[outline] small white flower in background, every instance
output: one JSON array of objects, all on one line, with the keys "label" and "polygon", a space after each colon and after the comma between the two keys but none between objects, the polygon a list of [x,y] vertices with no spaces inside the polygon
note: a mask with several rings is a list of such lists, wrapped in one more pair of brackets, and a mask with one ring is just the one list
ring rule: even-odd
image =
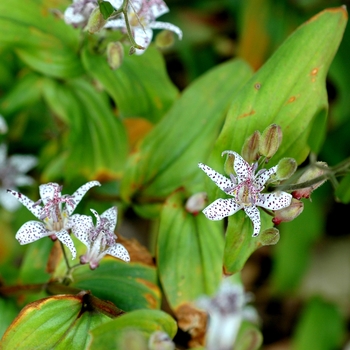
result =
[{"label": "small white flower in background", "polygon": [[234,155],[234,169],[236,176],[231,173],[230,179],[218,173],[206,165],[199,163],[199,167],[204,171],[219,188],[227,194],[233,197],[229,199],[218,199],[205,208],[202,212],[211,220],[220,220],[226,217],[234,214],[241,209],[243,209],[252,222],[254,227],[253,236],[258,236],[261,227],[260,214],[257,206],[272,210],[279,210],[288,207],[291,203],[292,195],[282,191],[267,193],[261,193],[265,187],[266,183],[277,170],[277,166],[268,169],[262,169],[255,173],[257,169],[257,162],[250,166],[240,155],[232,151],[224,151],[221,155],[230,154]]},{"label": "small white flower in background", "polygon": [[206,350],[225,350],[232,349],[236,339],[242,321],[245,317],[245,304],[251,299],[244,292],[243,287],[238,284],[233,284],[228,281],[223,281],[221,284],[217,293],[214,297],[202,297],[197,300],[196,305],[209,313],[209,320],[207,328],[206,341]]},{"label": "small white flower in background", "polygon": [[[129,0],[128,18],[134,38],[137,44],[140,45],[146,49],[152,41],[153,33],[153,29],[165,29],[173,32],[177,34],[180,40],[182,39],[182,33],[181,29],[171,23],[156,21],[157,18],[166,13],[169,12],[169,9],[163,0]],[[106,23],[105,28],[119,28],[126,31],[126,25],[125,20],[122,15],[119,18],[110,20]],[[114,0],[110,1],[115,8],[119,8],[123,2],[122,0]],[[145,50],[136,49],[136,54],[142,54]]]},{"label": "small white flower in background", "polygon": [[8,189],[7,192],[12,195],[38,218],[42,222],[34,221],[30,221],[25,224],[17,231],[16,238],[21,245],[31,243],[41,238],[49,236],[53,239],[57,239],[67,246],[70,250],[72,255],[73,260],[76,256],[76,250],[73,242],[68,232],[72,227],[78,215],[72,215],[76,207],[88,190],[95,186],[100,186],[99,181],[91,181],[82,186],[71,195],[61,195],[62,187],[56,183],[50,183],[39,186],[39,190],[41,199],[36,203],[21,193]]},{"label": "small white flower in background", "polygon": [[80,215],[75,221],[75,224],[72,231],[75,236],[88,248],[86,253],[80,257],[80,261],[82,264],[89,263],[91,269],[97,268],[101,259],[107,254],[125,261],[130,261],[130,257],[128,252],[123,245],[115,242],[116,236],[114,232],[117,221],[117,211],[116,207],[112,207],[100,215],[93,209],[90,209],[96,218],[96,225],[94,225],[91,216]]},{"label": "small white flower in background", "polygon": [[156,331],[151,334],[148,344],[148,349],[151,350],[175,350],[175,345],[171,339],[168,334],[162,331]]},{"label": "small white flower in background", "polygon": [[12,188],[17,189],[17,187],[31,185],[35,182],[29,175],[24,175],[30,170],[37,165],[37,158],[31,155],[17,155],[17,154],[7,157],[7,146],[1,143],[0,148],[0,203],[3,207],[9,211],[13,212],[19,208],[20,204],[15,198],[11,197],[7,194],[7,188]]},{"label": "small white flower in background", "polygon": [[0,134],[4,134],[8,132],[8,127],[5,119],[1,114],[0,117]]},{"label": "small white flower in background", "polygon": [[75,27],[83,27],[86,25],[89,18],[92,12],[98,5],[98,0],[73,0],[73,4],[66,9],[64,13],[64,20],[67,24],[72,25]]}]

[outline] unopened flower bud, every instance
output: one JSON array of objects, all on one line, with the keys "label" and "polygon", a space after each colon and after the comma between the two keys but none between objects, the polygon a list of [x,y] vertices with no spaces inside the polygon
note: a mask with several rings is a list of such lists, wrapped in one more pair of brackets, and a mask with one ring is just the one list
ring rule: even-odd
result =
[{"label": "unopened flower bud", "polygon": [[121,43],[119,42],[109,42],[107,46],[107,60],[110,67],[114,70],[120,67],[123,61],[124,55],[124,49]]},{"label": "unopened flower bud", "polygon": [[150,350],[173,350],[175,349],[175,345],[167,333],[160,331],[156,331],[150,335],[148,346]]},{"label": "unopened flower bud", "polygon": [[259,131],[255,131],[252,135],[247,138],[242,148],[241,154],[244,159],[250,164],[257,161],[258,160],[260,155],[259,150],[260,139],[261,135]]},{"label": "unopened flower bud", "polygon": [[[227,155],[224,166],[224,170],[227,175],[233,174],[234,172],[234,163],[235,157],[234,155],[230,153],[226,153]],[[225,154],[223,151],[222,156]]]},{"label": "unopened flower bud", "polygon": [[[304,172],[298,180],[296,184],[301,184],[307,182],[309,182],[321,176],[326,172],[328,165],[324,162],[316,162],[314,166],[312,165]],[[311,194],[311,192],[323,184],[326,180],[327,179],[323,179],[307,187],[304,187],[292,192],[293,197],[297,199],[305,198],[309,198]]]},{"label": "unopened flower bud", "polygon": [[297,164],[294,158],[284,158],[279,161],[277,168],[276,175],[277,179],[281,181],[289,178],[293,175],[297,168]]},{"label": "unopened flower bud", "polygon": [[174,33],[171,31],[167,30],[163,30],[156,36],[155,41],[155,43],[157,47],[162,48],[166,48],[171,47],[174,43],[175,39],[174,38]]},{"label": "unopened flower bud", "polygon": [[275,124],[271,125],[265,129],[261,136],[260,141],[259,148],[260,154],[264,156],[268,159],[270,159],[277,151],[282,141],[282,131],[281,127]]},{"label": "unopened flower bud", "polygon": [[90,33],[92,34],[97,32],[103,28],[106,23],[106,21],[103,17],[102,13],[100,11],[99,7],[96,7],[92,12],[89,18],[88,22],[86,26],[86,30]]},{"label": "unopened flower bud", "polygon": [[188,199],[185,206],[186,211],[195,215],[196,215],[206,206],[207,194],[204,192],[200,192],[198,193],[197,193],[188,198]]},{"label": "unopened flower bud", "polygon": [[268,229],[267,229],[262,232],[259,237],[259,241],[263,246],[270,245],[274,245],[278,242],[280,237],[279,230],[273,227]]},{"label": "unopened flower bud", "polygon": [[291,205],[286,208],[280,210],[276,210],[274,213],[275,213],[275,217],[272,219],[273,223],[277,225],[281,223],[282,222],[288,222],[293,220],[298,216],[300,215],[304,208],[304,204],[300,200],[293,198],[292,197]]}]

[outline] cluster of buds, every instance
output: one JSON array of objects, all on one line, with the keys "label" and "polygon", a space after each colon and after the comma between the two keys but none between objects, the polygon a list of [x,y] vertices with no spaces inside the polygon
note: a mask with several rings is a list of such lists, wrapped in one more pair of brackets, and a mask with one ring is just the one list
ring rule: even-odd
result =
[{"label": "cluster of buds", "polygon": [[[298,190],[292,192],[288,185],[297,168],[297,162],[292,158],[282,158],[277,165],[267,170],[264,165],[273,157],[280,147],[282,140],[282,131],[280,126],[272,124],[261,133],[257,131],[247,138],[242,148],[241,155],[233,151],[225,151],[221,154],[226,156],[225,171],[229,178],[220,174],[206,165],[199,163],[199,167],[203,170],[220,189],[233,198],[216,200],[204,209],[203,213],[211,220],[220,220],[237,212],[242,209],[252,221],[254,228],[253,233],[254,237],[259,235],[261,226],[259,207],[273,216],[273,224],[294,220],[303,210],[303,204],[299,199],[304,198],[309,198],[312,191],[321,185],[326,180],[314,181],[322,175],[326,168],[325,163],[317,162],[315,166],[309,169],[298,179],[297,184],[292,186]],[[261,239],[267,242],[277,242],[278,236],[274,230],[262,235]],[[264,191],[269,185],[273,185],[275,190],[271,192]]]}]

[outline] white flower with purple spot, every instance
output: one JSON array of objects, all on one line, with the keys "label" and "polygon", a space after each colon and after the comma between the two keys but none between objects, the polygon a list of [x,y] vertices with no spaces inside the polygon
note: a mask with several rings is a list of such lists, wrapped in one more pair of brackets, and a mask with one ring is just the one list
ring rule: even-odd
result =
[{"label": "white flower with purple spot", "polygon": [[232,151],[225,151],[221,154],[231,154],[235,156],[234,165],[234,170],[236,175],[231,174],[230,179],[218,173],[206,165],[199,163],[199,167],[212,179],[219,188],[227,194],[233,197],[228,199],[218,199],[205,208],[203,212],[209,220],[220,220],[226,217],[234,214],[241,209],[243,209],[252,222],[254,227],[253,236],[258,236],[261,226],[260,213],[257,206],[271,210],[279,210],[289,206],[292,199],[292,195],[282,191],[267,193],[262,193],[266,183],[277,170],[277,166],[268,169],[261,169],[256,173],[257,167],[257,163],[250,165],[238,154]]},{"label": "white flower with purple spot", "polygon": [[87,23],[90,16],[92,12],[98,5],[98,0],[73,0],[73,3],[65,10],[63,18],[66,23],[71,25],[75,27],[84,27]]},{"label": "white flower with purple spot", "polygon": [[91,181],[82,186],[71,195],[61,195],[62,187],[56,183],[50,183],[39,186],[39,190],[41,199],[36,203],[21,193],[8,189],[7,192],[12,195],[28,209],[31,211],[34,216],[38,218],[42,222],[34,221],[30,221],[25,224],[17,231],[16,238],[21,245],[31,243],[41,238],[49,236],[53,239],[58,239],[70,249],[73,260],[76,256],[76,250],[73,242],[68,232],[74,224],[77,215],[71,216],[79,202],[88,190],[95,186],[100,186],[99,181]]},{"label": "white flower with purple spot", "polygon": [[[173,32],[177,34],[180,40],[182,39],[182,33],[181,29],[171,23],[156,21],[157,18],[166,13],[169,12],[169,9],[163,0],[130,0],[128,10],[128,18],[133,36],[137,44],[145,48],[149,46],[153,36],[153,29],[165,29]],[[109,20],[106,24],[104,28],[119,28],[126,31],[127,26],[125,20],[121,15],[116,19]],[[123,0],[114,0],[110,3],[117,9],[122,6]],[[143,50],[136,49],[136,54],[143,54]]]},{"label": "white flower with purple spot", "polygon": [[93,209],[90,209],[96,218],[96,225],[94,225],[91,216],[79,215],[72,230],[74,234],[81,242],[85,244],[87,248],[87,252],[80,257],[80,262],[83,264],[89,263],[91,269],[97,268],[101,259],[107,254],[125,261],[130,261],[129,253],[123,245],[115,242],[116,238],[117,238],[114,232],[117,221],[117,211],[116,207],[112,207],[100,215]]}]

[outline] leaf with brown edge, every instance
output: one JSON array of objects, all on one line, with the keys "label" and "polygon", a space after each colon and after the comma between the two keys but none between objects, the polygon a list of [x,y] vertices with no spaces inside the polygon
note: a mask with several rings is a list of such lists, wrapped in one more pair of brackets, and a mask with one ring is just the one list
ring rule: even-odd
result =
[{"label": "leaf with brown edge", "polygon": [[86,292],[75,296],[71,295],[60,295],[39,300],[29,304],[24,308],[8,328],[1,341],[0,348],[5,349],[16,349],[21,350],[32,349],[43,350],[55,348],[80,350],[85,348],[90,339],[89,330],[108,321],[110,318],[98,312],[89,305],[86,301]]}]

